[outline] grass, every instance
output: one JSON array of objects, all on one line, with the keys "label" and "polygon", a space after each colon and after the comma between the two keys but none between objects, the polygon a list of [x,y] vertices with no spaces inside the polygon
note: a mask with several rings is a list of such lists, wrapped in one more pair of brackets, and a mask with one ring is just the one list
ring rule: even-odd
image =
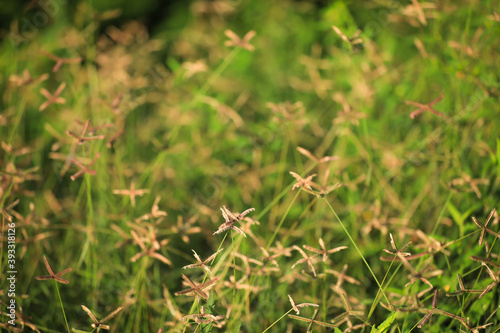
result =
[{"label": "grass", "polygon": [[[118,11],[96,13],[89,1],[64,6],[30,34],[26,26],[45,10],[36,6],[15,18],[2,43],[0,79],[0,210],[2,217],[1,276],[8,276],[13,253],[8,230],[15,225],[15,298],[8,280],[2,279],[2,329],[47,332],[256,332],[444,332],[500,332],[498,286],[500,262],[497,252],[500,155],[498,128],[500,9],[492,2],[332,2],[319,5],[304,1],[257,1],[194,2],[182,27],[165,24],[148,31],[141,21],[117,20]],[[16,299],[15,326],[8,324],[10,299]],[[55,280],[56,295],[51,284],[36,278]]]}]

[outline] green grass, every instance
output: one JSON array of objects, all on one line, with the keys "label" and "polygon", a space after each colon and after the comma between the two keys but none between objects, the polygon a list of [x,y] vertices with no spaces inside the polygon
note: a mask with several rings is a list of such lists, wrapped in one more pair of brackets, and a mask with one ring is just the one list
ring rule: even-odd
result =
[{"label": "green grass", "polygon": [[[96,331],[81,304],[101,320],[120,306],[124,308],[104,323],[114,332],[303,332],[413,332],[469,331],[473,327],[485,325],[479,332],[498,332],[500,328],[497,280],[500,265],[497,248],[498,213],[491,217],[483,245],[478,245],[481,231],[473,221],[473,216],[483,225],[500,199],[499,72],[499,9],[494,2],[445,1],[421,3],[425,20],[406,2],[336,2],[318,5],[303,1],[240,1],[207,8],[199,1],[186,13],[149,31],[137,20],[118,25],[93,12],[92,2],[67,5],[30,35],[25,27],[43,9],[36,7],[19,16],[3,35],[0,75],[0,203],[3,235],[0,276],[9,276],[8,225],[16,223],[16,326],[43,332]],[[224,221],[220,208],[224,206],[235,213],[254,208],[246,218],[233,224],[245,232],[246,237],[232,229],[213,235]],[[47,275],[43,255],[57,273],[71,266],[67,284],[54,285],[34,278]],[[257,33],[249,42],[256,50],[225,45],[227,28],[242,37],[252,29]],[[63,81],[64,104],[54,103],[39,111],[46,99],[41,88],[53,94]],[[8,280],[2,283],[2,329],[10,330],[6,306],[10,301]],[[327,250],[346,245],[347,249],[329,255],[326,261],[303,245],[319,249],[322,238]],[[406,101],[428,104],[443,95],[433,107],[443,116],[427,111],[410,118],[417,107]],[[212,288],[186,294],[183,273],[197,286],[216,280]],[[183,270],[184,266],[197,263],[192,249],[204,260],[221,249],[214,259],[206,263],[213,275],[201,267]],[[43,51],[82,61],[63,65],[53,73],[54,62]],[[47,80],[19,85],[19,77],[26,68],[35,78],[47,73]],[[132,187],[148,190],[135,197],[135,207],[129,196],[112,193]],[[87,119],[90,127],[83,136],[97,136],[80,144],[67,131],[79,137]],[[216,322],[196,324],[195,320],[203,305],[204,319],[220,316]],[[489,291],[448,295],[459,290],[457,273],[462,277],[465,290]],[[296,315],[288,295],[297,303],[317,303],[318,307],[301,307]],[[410,252],[409,260],[382,250]],[[353,43],[345,40],[331,28],[336,25]],[[299,188],[290,170],[305,179]],[[75,174],[94,160],[87,173]],[[227,8],[229,12],[213,12],[214,8]],[[338,182],[343,185],[326,194]],[[397,250],[391,246],[391,233]]]}]

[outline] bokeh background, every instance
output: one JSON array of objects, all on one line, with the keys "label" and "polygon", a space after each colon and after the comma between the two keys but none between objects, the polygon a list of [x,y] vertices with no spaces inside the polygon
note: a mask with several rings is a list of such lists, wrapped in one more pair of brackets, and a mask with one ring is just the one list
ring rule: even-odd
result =
[{"label": "bokeh background", "polygon": [[[434,290],[439,290],[439,309],[455,315],[435,315],[423,328],[429,332],[456,331],[490,323],[486,332],[498,330],[498,257],[494,246],[497,239],[500,157],[499,124],[499,7],[495,1],[292,1],[288,0],[168,1],[42,1],[2,2],[0,9],[0,201],[4,248],[6,224],[11,220],[16,222],[18,279],[16,293],[18,328],[43,332],[92,331],[91,321],[80,305],[85,305],[100,319],[122,305],[123,309],[109,321],[112,332],[305,331],[316,309],[303,307],[299,319],[287,316],[292,310],[288,294],[297,302],[318,304],[316,331],[355,331],[410,332],[430,310]],[[223,248],[210,267],[218,280],[208,299],[175,294],[184,289],[182,273],[198,284],[214,277],[200,269],[182,269],[195,261],[193,249],[203,260]],[[246,236],[234,229],[214,235],[224,220],[220,209],[223,205],[235,212],[256,208],[236,224]],[[45,255],[56,273],[70,266],[67,285],[35,279],[46,274]],[[390,234],[399,249],[411,241],[408,251],[417,258],[406,264],[382,250],[393,250]],[[469,289],[490,290],[485,295],[445,296],[458,289],[458,272]],[[227,318],[198,325],[190,315],[201,312],[201,306],[210,314]],[[490,215],[485,242],[478,243],[480,232],[472,217],[484,223]],[[12,329],[2,308],[2,329]],[[340,246],[349,248],[329,253],[323,262],[323,252]],[[126,195],[134,187],[141,190],[133,199]],[[1,285],[3,306],[10,300]],[[1,261],[2,274],[6,271],[6,260]],[[58,91],[60,99],[49,100]]]}]

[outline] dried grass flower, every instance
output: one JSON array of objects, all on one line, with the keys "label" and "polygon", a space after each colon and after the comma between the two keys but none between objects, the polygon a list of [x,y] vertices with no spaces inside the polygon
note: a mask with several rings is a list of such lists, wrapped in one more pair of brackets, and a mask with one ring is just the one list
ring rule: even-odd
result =
[{"label": "dried grass flower", "polygon": [[239,47],[247,50],[253,52],[255,49],[255,47],[249,43],[252,38],[256,35],[256,32],[252,30],[246,33],[243,38],[240,38],[236,33],[229,29],[224,31],[225,35],[230,39],[224,42],[224,44],[229,47]]},{"label": "dried grass flower", "polygon": [[246,238],[246,234],[239,228],[234,225],[235,223],[240,221],[250,212],[255,211],[255,209],[253,208],[248,209],[241,213],[234,213],[229,210],[226,206],[224,206],[220,208],[223,216],[225,220],[225,222],[219,226],[218,230],[214,232],[214,235],[225,231],[231,229],[241,234]]},{"label": "dried grass flower", "polygon": [[67,268],[60,272],[56,274],[52,269],[46,257],[44,255],[43,257],[46,268],[49,273],[49,276],[39,276],[35,277],[35,279],[40,280],[50,280],[52,279],[58,282],[65,284],[69,284],[69,280],[68,280],[61,278],[61,274],[62,275],[71,271],[73,269],[71,268]]}]

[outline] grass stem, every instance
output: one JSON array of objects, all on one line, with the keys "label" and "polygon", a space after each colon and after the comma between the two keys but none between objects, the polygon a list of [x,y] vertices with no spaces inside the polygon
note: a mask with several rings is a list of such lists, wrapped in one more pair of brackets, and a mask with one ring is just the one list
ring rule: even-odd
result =
[{"label": "grass stem", "polygon": [[54,282],[56,290],[56,294],[57,293],[60,304],[64,319],[65,323],[68,333],[71,333],[67,319],[64,308],[60,294],[57,281],[55,279]]},{"label": "grass stem", "polygon": [[[378,286],[380,291],[382,292],[385,299],[388,305],[390,305],[391,304],[386,294],[376,276],[373,271],[371,267],[368,263],[363,254],[355,242],[347,229],[343,223],[338,216],[328,200],[324,198],[325,201],[330,208],[332,212],[333,213],[350,240],[353,245],[365,264],[369,270],[371,274]],[[390,311],[394,312],[393,310]]]}]

